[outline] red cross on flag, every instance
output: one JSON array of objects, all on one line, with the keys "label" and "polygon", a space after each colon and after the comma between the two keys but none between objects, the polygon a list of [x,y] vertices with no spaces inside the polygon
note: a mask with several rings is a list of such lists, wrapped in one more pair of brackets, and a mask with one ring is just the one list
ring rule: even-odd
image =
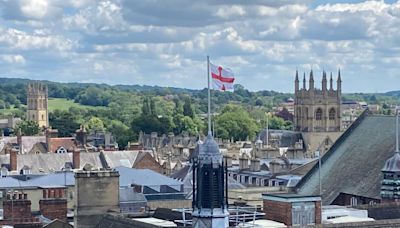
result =
[{"label": "red cross on flag", "polygon": [[221,67],[222,66],[217,66],[210,63],[210,68],[212,80],[212,88],[215,90],[220,90],[224,91],[229,90],[233,90],[233,84],[235,79],[233,73],[230,69]]}]

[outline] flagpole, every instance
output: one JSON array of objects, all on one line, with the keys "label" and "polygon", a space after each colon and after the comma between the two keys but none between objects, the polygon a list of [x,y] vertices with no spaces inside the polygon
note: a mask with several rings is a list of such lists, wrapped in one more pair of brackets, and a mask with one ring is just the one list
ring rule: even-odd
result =
[{"label": "flagpole", "polygon": [[207,71],[208,87],[208,135],[209,135],[213,134],[211,132],[211,102],[210,85],[210,62],[208,54],[207,57]]}]

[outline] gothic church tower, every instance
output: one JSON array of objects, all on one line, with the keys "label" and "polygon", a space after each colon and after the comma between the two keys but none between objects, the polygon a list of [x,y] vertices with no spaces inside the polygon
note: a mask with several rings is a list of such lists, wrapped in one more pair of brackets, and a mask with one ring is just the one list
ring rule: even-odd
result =
[{"label": "gothic church tower", "polygon": [[296,69],[295,84],[295,97],[294,112],[295,130],[303,132],[341,132],[341,82],[342,84],[340,70],[338,71],[336,91],[333,88],[333,82],[332,73],[330,74],[329,87],[328,86],[327,74],[323,70],[322,79],[322,88],[317,90],[314,86],[314,77],[312,69],[309,78],[309,89],[306,88],[306,78],[304,73],[303,80],[303,88],[300,89],[298,72]]},{"label": "gothic church tower", "polygon": [[48,115],[48,91],[47,86],[41,83],[35,82],[36,83],[32,83],[28,84],[27,91],[27,120],[32,120],[38,123],[39,127],[42,128],[46,128],[49,126]]}]

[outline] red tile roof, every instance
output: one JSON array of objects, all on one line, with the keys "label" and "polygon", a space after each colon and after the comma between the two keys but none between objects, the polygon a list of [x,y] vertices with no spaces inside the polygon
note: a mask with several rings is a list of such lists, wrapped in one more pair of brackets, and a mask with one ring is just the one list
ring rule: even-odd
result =
[{"label": "red tile roof", "polygon": [[49,151],[54,152],[55,152],[61,147],[62,147],[68,151],[70,151],[74,150],[77,146],[75,140],[75,138],[71,137],[66,137],[64,138],[50,138],[50,147]]}]

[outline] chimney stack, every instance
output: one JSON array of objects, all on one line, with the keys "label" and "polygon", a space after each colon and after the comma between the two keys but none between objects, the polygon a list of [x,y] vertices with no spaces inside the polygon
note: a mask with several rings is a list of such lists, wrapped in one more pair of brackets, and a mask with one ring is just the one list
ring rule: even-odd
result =
[{"label": "chimney stack", "polygon": [[31,201],[27,199],[27,194],[25,193],[8,193],[6,198],[3,202],[4,218],[4,220],[13,220],[15,221],[23,219],[28,219],[32,218],[31,211]]},{"label": "chimney stack", "polygon": [[14,149],[9,148],[8,151],[9,149],[10,163],[10,171],[16,171],[17,169],[17,155],[18,151]]},{"label": "chimney stack", "polygon": [[260,160],[258,159],[251,159],[250,170],[252,172],[259,172],[260,170]]},{"label": "chimney stack", "polygon": [[43,198],[39,202],[40,211],[43,216],[52,220],[57,219],[64,221],[68,220],[67,219],[67,200],[65,196],[65,189],[61,188],[50,188],[48,189],[43,189]]},{"label": "chimney stack", "polygon": [[45,132],[46,138],[47,151],[50,152],[53,152],[49,150],[52,148],[51,147],[51,138],[57,138],[58,136],[58,130],[56,129],[47,128]]},{"label": "chimney stack", "polygon": [[76,135],[77,141],[83,145],[84,146],[86,145],[87,141],[87,132],[84,126],[85,125],[81,125],[80,127],[81,128],[76,131]]},{"label": "chimney stack", "polygon": [[80,169],[80,150],[77,148],[73,150],[73,168],[76,169]]},{"label": "chimney stack", "polygon": [[249,167],[248,161],[247,157],[243,157],[239,158],[239,169],[241,170],[248,169]]},{"label": "chimney stack", "polygon": [[22,144],[22,137],[21,128],[18,128],[17,135],[17,143],[19,147],[19,152],[21,155],[23,151]]}]

